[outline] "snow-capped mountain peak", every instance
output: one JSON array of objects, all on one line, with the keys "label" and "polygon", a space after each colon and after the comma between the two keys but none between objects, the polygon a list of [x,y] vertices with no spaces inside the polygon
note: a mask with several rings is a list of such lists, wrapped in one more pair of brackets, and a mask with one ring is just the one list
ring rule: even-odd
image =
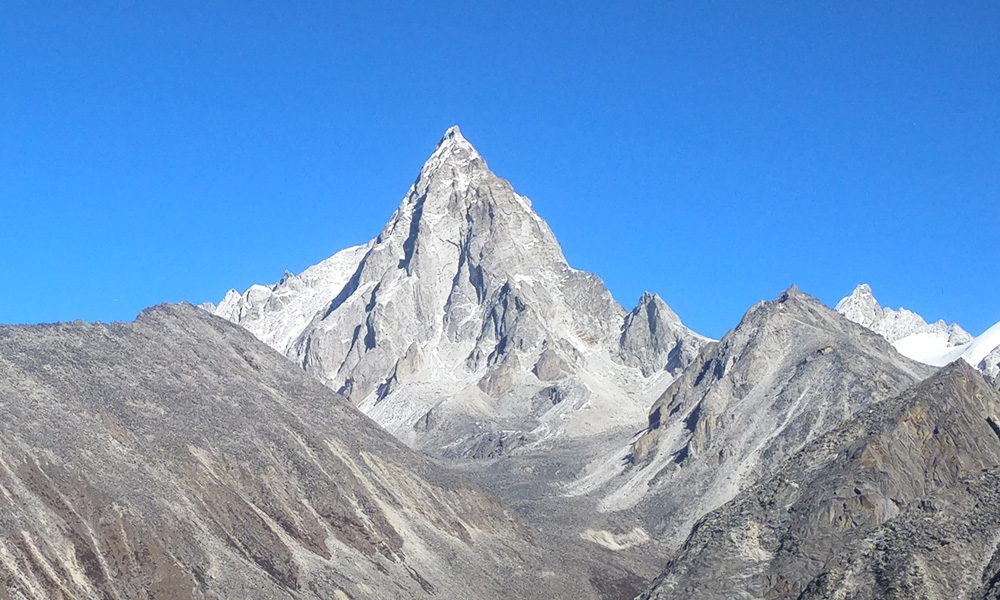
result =
[{"label": "snow-capped mountain peak", "polygon": [[459,193],[463,192],[475,182],[487,177],[490,173],[486,162],[478,152],[461,133],[456,125],[447,130],[423,166],[411,191],[419,187],[422,182],[426,184],[435,179],[445,185],[453,186]]},{"label": "snow-capped mountain peak", "polygon": [[875,298],[869,284],[865,283],[857,286],[850,295],[844,298],[837,304],[835,309],[849,319],[870,328],[884,318],[883,310]]},{"label": "snow-capped mountain peak", "polygon": [[862,284],[837,304],[836,310],[849,319],[862,325],[885,337],[903,355],[926,364],[941,367],[960,358],[994,378],[1000,373],[1000,322],[975,339],[957,324],[948,324],[942,320],[929,324],[919,315],[904,308],[897,309],[883,308],[875,299],[868,284]]},{"label": "snow-capped mountain peak", "polygon": [[882,307],[875,298],[869,284],[861,284],[848,296],[838,302],[835,309],[849,319],[877,332],[893,343],[916,334],[926,334],[942,339],[947,346],[956,346],[967,343],[972,340],[972,336],[956,324],[947,324],[943,320],[929,324],[919,315],[902,307],[897,310]]}]

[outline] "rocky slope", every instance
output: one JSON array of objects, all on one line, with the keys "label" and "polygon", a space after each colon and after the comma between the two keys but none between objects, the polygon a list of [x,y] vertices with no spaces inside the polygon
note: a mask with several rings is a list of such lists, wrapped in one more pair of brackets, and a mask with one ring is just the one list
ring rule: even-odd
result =
[{"label": "rocky slope", "polygon": [[681,551],[642,598],[681,600],[760,598],[811,600],[825,598],[928,600],[1000,598],[1000,395],[986,383],[981,374],[959,360],[926,381],[890,400],[872,405],[845,424],[811,442],[791,460],[741,496],[699,522]]},{"label": "rocky slope", "polygon": [[851,322],[793,287],[773,302],[763,302],[750,309],[737,327],[720,341],[704,347],[697,358],[651,407],[647,427],[629,446],[596,462],[567,490],[569,494],[603,494],[602,508],[611,512],[637,506],[646,517],[651,532],[680,544],[694,520],[728,501],[813,440],[882,399],[892,396],[934,371],[897,354],[883,338]]},{"label": "rocky slope", "polygon": [[614,566],[616,557],[592,544],[584,550],[574,539],[551,539],[522,524],[499,501],[468,480],[428,462],[398,442],[351,405],[245,331],[194,307],[166,305],[144,311],[134,323],[105,325],[75,324],[0,327],[0,597],[13,599],[84,598],[472,598],[631,597],[637,577]]},{"label": "rocky slope", "polygon": [[551,230],[509,183],[497,177],[456,128],[449,128],[393,216],[379,235],[366,245],[346,250],[297,276],[287,274],[276,286],[254,286],[242,295],[231,291],[214,312],[241,325],[360,406],[362,410],[409,445],[452,457],[493,457],[521,445],[542,444],[559,437],[580,438],[636,426],[644,420],[648,404],[692,358],[707,340],[687,329],[660,298],[647,294],[631,314],[620,306],[597,277],[569,267]]}]

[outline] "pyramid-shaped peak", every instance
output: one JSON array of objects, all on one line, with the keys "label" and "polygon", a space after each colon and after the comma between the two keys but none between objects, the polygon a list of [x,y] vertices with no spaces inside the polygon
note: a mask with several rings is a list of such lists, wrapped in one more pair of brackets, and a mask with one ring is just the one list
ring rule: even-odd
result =
[{"label": "pyramid-shaped peak", "polygon": [[871,305],[878,305],[877,301],[874,297],[872,289],[870,285],[866,283],[862,283],[855,287],[851,294],[842,301],[851,301],[855,303],[860,302]]},{"label": "pyramid-shaped peak", "polygon": [[759,302],[746,311],[736,329],[729,332],[727,336],[738,330],[748,328],[747,331],[752,331],[757,329],[761,323],[777,320],[782,323],[787,320],[789,313],[797,316],[792,320],[803,324],[808,323],[815,324],[828,318],[827,313],[833,313],[814,297],[800,290],[797,285],[794,284],[780,293],[774,300]]},{"label": "pyramid-shaped peak", "polygon": [[[524,217],[541,226],[531,225],[529,234],[552,238],[545,243],[557,244],[548,228],[534,211],[528,198],[518,195],[510,184],[493,173],[484,159],[462,134],[458,126],[451,126],[446,132],[422,167],[417,178],[400,207],[402,214],[419,209],[422,214],[442,216],[447,215],[463,219],[469,207],[473,204],[497,206],[501,205],[500,218],[507,219],[515,215],[519,218]],[[513,228],[520,231],[520,225]],[[561,261],[561,249],[558,253]]]},{"label": "pyramid-shaped peak", "polygon": [[849,319],[871,329],[878,322],[884,319],[884,312],[881,306],[875,298],[869,284],[863,283],[856,287],[851,294],[837,303],[835,310]]},{"label": "pyramid-shaped peak", "polygon": [[463,142],[468,143],[462,134],[458,125],[453,125],[447,129],[439,144],[448,141],[452,141]]},{"label": "pyramid-shaped peak", "polygon": [[456,125],[448,128],[425,165],[424,172],[431,168],[437,168],[446,164],[458,164],[467,163],[477,160],[482,162],[482,166],[485,167],[485,163],[479,153],[462,134],[460,128]]},{"label": "pyramid-shaped peak", "polygon": [[641,296],[636,306],[626,317],[621,331],[619,355],[624,364],[641,368],[643,373],[647,377],[664,370],[674,375],[678,373],[692,361],[707,339],[684,326],[679,318],[659,295],[646,291]]},{"label": "pyramid-shaped peak", "polygon": [[645,291],[641,296],[636,306],[632,312],[637,313],[644,310],[653,312],[672,321],[680,322],[678,317],[665,301],[656,293]]},{"label": "pyramid-shaped peak", "polygon": [[793,283],[790,287],[783,291],[778,297],[775,302],[780,304],[792,300],[796,300],[803,301],[812,299],[811,296],[801,291],[797,285]]}]

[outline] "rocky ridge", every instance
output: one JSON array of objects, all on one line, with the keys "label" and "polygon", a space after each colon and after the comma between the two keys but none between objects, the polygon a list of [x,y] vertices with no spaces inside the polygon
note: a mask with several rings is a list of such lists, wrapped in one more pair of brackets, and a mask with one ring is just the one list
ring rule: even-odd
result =
[{"label": "rocky ridge", "polygon": [[1000,570],[1000,395],[986,383],[982,375],[960,360],[893,399],[872,405],[847,422],[811,442],[787,463],[736,499],[698,522],[684,546],[642,599],[707,600],[739,597],[815,599],[828,598],[933,600],[998,598]]},{"label": "rocky ridge", "polygon": [[953,347],[972,342],[972,336],[957,324],[948,324],[942,320],[929,324],[919,315],[904,308],[896,310],[881,306],[875,298],[869,284],[860,284],[851,294],[844,298],[836,305],[835,310],[849,319],[878,333],[892,343],[917,334],[929,335],[943,339],[946,346]]},{"label": "rocky ridge", "polygon": [[616,557],[597,546],[545,538],[519,521],[502,503],[475,484],[417,455],[312,377],[242,329],[190,306],[165,305],[144,311],[133,324],[67,324],[0,327],[0,597],[13,599],[86,598],[407,598],[553,597],[563,594],[589,598],[625,597],[638,578],[615,565]]},{"label": "rocky ridge", "polygon": [[901,356],[881,337],[845,319],[793,286],[773,302],[763,302],[750,309],[737,327],[719,341],[703,347],[698,357],[651,407],[647,428],[623,449],[595,461],[567,491],[571,494],[600,494],[604,510],[615,511],[637,506],[646,517],[649,530],[679,545],[696,519],[730,500],[804,446],[862,410],[930,375],[934,370]]}]

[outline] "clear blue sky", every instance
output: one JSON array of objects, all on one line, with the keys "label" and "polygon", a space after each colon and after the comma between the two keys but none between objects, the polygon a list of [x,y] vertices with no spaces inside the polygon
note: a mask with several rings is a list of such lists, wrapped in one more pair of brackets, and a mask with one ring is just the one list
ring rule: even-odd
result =
[{"label": "clear blue sky", "polygon": [[473,2],[399,3],[138,1],[50,2],[7,0],[0,13],[0,322],[132,319],[141,308],[160,302],[218,300],[228,288],[273,281],[378,233],[446,127],[458,123],[497,173],[511,181],[550,223],[572,264],[602,276],[621,303],[630,307],[644,289],[660,293],[691,327],[719,337],[757,300],[774,297],[792,282],[830,304],[861,282],[870,282],[882,302],[958,322],[976,334],[1000,318],[1000,5],[996,2]]}]

